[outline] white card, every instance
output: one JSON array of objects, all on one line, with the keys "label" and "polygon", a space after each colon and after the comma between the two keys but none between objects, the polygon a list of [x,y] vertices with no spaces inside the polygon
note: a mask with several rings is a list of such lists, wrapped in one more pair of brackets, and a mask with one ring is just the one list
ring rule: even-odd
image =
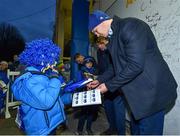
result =
[{"label": "white card", "polygon": [[99,90],[95,89],[93,90],[81,92],[78,92],[73,94],[72,107],[77,107],[81,106],[94,105],[100,104],[102,103],[101,99],[101,95]]}]

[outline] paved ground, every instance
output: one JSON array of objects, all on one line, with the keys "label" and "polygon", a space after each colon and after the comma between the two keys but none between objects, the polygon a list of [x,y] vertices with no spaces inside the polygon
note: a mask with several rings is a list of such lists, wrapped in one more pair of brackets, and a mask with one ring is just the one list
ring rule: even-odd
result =
[{"label": "paved ground", "polygon": [[[4,119],[4,116],[1,116],[0,123],[0,135],[23,135],[23,131],[22,133],[17,127],[14,121],[15,120],[16,110],[11,110],[12,116],[12,118],[8,119]],[[61,127],[57,130],[57,134],[60,135],[74,135],[77,127],[78,115],[79,111],[71,108],[70,107],[67,111],[66,109],[67,117],[67,126],[68,128],[66,130],[62,131]],[[106,129],[107,129],[108,126],[106,118],[104,112],[103,108],[101,108],[98,116],[97,120],[93,122],[93,126],[92,129],[95,135],[98,135]]]}]

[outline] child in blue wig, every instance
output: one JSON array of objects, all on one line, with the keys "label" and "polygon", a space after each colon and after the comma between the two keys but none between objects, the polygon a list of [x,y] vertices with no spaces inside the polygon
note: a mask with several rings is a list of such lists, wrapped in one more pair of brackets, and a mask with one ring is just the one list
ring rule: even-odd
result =
[{"label": "child in blue wig", "polygon": [[22,102],[20,106],[20,115],[22,123],[24,127],[25,133],[29,135],[43,135],[54,134],[56,127],[65,121],[64,104],[70,104],[72,100],[72,97],[70,93],[66,94],[62,92],[61,87],[62,82],[57,71],[54,68],[57,63],[59,59],[60,53],[60,48],[56,45],[49,39],[39,39],[26,44],[25,50],[20,54],[19,59],[20,63],[26,65],[27,67],[24,74],[23,74],[16,79],[12,86],[12,90],[14,95],[16,99]]}]

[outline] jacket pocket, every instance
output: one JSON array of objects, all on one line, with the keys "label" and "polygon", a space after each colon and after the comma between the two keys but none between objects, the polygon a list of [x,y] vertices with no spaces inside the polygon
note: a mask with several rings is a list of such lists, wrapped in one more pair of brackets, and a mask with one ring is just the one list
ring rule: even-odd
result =
[{"label": "jacket pocket", "polygon": [[147,85],[148,87],[149,85],[149,88],[152,88],[150,89],[154,88],[154,85],[151,78],[150,77],[146,71],[144,74],[144,79]]},{"label": "jacket pocket", "polygon": [[128,84],[134,87],[139,90],[140,89],[146,90],[150,90],[154,88],[154,86],[151,80],[148,76],[145,71],[144,72],[140,74],[140,75],[135,78],[137,79],[135,79],[131,82]]}]

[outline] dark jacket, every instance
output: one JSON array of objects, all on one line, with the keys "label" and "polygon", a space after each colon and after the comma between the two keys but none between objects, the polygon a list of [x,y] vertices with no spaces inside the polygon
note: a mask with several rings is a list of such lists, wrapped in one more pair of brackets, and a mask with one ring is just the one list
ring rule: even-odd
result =
[{"label": "dark jacket", "polygon": [[111,63],[110,59],[110,55],[108,51],[108,50],[101,51],[99,48],[97,51],[97,55],[98,65],[97,63],[98,69],[98,73],[99,75],[103,74]]},{"label": "dark jacket", "polygon": [[131,18],[121,19],[115,16],[111,25],[113,32],[109,42],[108,49],[112,57],[113,67],[109,68],[110,69],[97,79],[101,82],[105,82],[106,87],[112,92],[120,88],[121,88],[126,98],[135,119],[141,119],[161,110],[165,108],[170,104],[174,102],[177,96],[177,84],[167,64],[164,60],[158,48],[156,40],[149,26],[144,22],[135,18]]}]

